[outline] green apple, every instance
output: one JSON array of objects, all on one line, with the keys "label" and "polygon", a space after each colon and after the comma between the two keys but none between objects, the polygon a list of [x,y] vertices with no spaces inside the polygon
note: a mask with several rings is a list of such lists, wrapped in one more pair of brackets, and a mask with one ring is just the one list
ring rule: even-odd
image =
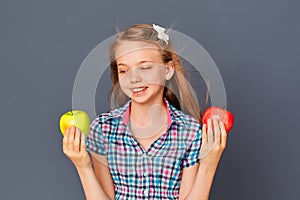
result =
[{"label": "green apple", "polygon": [[69,128],[72,126],[74,126],[80,129],[80,131],[84,133],[86,137],[87,136],[88,136],[90,129],[90,121],[89,117],[87,113],[81,110],[72,110],[63,114],[60,118],[60,129],[62,133],[62,135],[64,135],[67,128]]}]

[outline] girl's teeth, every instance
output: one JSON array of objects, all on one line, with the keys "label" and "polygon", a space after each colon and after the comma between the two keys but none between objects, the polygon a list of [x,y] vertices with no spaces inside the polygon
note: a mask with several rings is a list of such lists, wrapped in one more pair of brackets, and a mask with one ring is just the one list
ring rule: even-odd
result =
[{"label": "girl's teeth", "polygon": [[138,92],[146,88],[136,88],[131,90],[134,92]]}]

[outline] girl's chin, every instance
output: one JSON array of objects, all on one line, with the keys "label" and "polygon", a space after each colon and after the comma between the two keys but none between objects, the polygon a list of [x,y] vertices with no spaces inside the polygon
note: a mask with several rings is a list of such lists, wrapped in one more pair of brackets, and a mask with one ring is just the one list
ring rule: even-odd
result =
[{"label": "girl's chin", "polygon": [[135,101],[138,102],[142,102],[140,103],[147,101],[149,98],[146,96],[137,96],[131,95],[130,98]]},{"label": "girl's chin", "polygon": [[148,102],[148,101],[150,98],[148,95],[140,96],[131,95],[130,97],[132,101],[139,103],[143,103]]}]

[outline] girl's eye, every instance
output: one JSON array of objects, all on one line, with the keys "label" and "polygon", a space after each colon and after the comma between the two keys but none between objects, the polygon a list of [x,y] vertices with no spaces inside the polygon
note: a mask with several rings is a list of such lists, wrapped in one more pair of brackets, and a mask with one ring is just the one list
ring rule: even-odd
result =
[{"label": "girl's eye", "polygon": [[124,70],[119,70],[119,72],[120,74],[125,73],[127,72]]},{"label": "girl's eye", "polygon": [[151,66],[144,66],[140,67],[142,70],[152,69],[151,68]]}]

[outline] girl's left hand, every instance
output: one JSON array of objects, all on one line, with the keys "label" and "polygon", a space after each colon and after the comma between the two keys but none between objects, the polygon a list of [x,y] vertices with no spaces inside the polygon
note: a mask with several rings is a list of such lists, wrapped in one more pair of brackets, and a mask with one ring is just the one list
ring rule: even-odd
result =
[{"label": "girl's left hand", "polygon": [[214,119],[209,119],[207,120],[207,124],[203,124],[202,129],[202,143],[201,147],[200,152],[201,165],[203,165],[209,169],[216,170],[217,167],[222,154],[226,146],[227,137],[227,133],[225,129],[224,123],[222,121],[218,121],[215,117]]}]

